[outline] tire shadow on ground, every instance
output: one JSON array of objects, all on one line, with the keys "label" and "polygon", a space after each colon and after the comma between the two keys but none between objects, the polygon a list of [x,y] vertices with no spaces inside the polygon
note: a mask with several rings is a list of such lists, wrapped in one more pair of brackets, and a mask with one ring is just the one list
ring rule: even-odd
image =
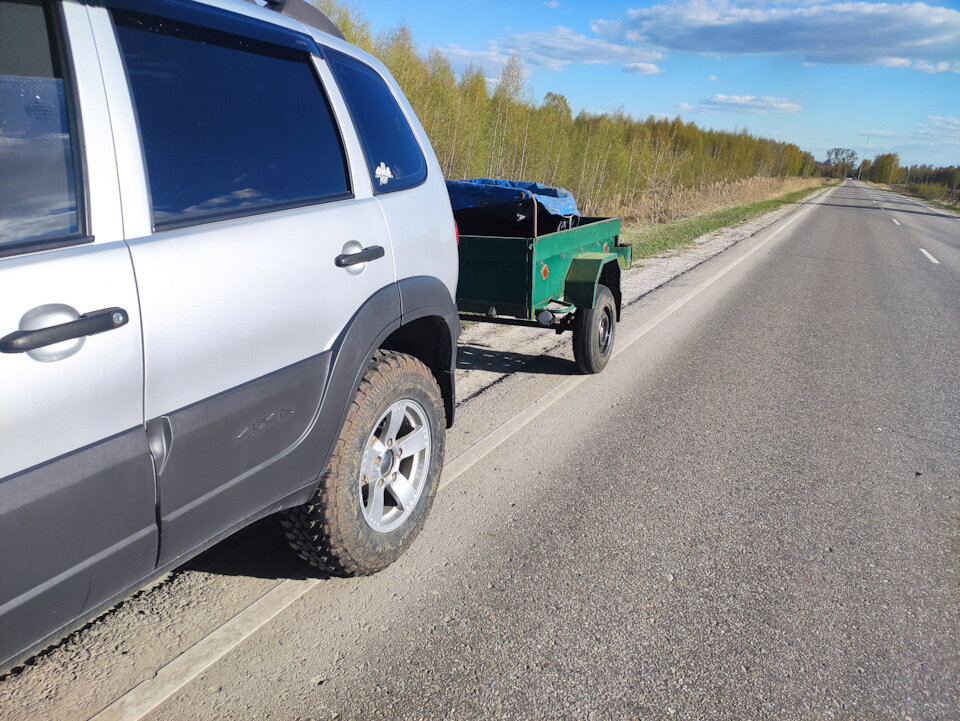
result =
[{"label": "tire shadow on ground", "polygon": [[331,577],[301,559],[287,543],[279,522],[278,514],[273,514],[254,523],[228,537],[180,567],[177,572],[195,571],[226,576],[239,576],[283,580],[290,579],[327,578]]},{"label": "tire shadow on ground", "polygon": [[529,354],[511,351],[504,351],[476,345],[460,345],[458,349],[457,370],[478,370],[503,374],[508,374],[522,370],[529,373],[551,375],[578,375],[575,363],[568,359],[542,354]]}]

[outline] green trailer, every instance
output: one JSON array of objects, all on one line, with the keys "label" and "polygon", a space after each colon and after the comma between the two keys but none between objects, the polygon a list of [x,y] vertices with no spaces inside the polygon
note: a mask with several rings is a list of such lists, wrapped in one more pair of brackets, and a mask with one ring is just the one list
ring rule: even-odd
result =
[{"label": "green trailer", "polygon": [[459,276],[457,304],[460,317],[464,320],[550,328],[559,333],[572,330],[574,354],[578,368],[584,373],[596,373],[603,369],[610,357],[621,310],[621,271],[631,267],[632,247],[620,243],[620,218],[565,217],[548,214],[535,197],[519,196],[513,206],[496,218],[487,209],[467,208],[454,211],[459,231]]}]

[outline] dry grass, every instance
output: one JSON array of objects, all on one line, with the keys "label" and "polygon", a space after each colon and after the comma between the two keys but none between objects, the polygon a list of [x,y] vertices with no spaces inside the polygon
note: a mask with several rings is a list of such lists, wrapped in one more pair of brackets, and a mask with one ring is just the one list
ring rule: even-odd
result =
[{"label": "dry grass", "polygon": [[666,191],[666,198],[658,199],[646,193],[640,205],[621,209],[620,214],[625,221],[644,224],[661,223],[699,216],[740,205],[746,205],[814,187],[823,187],[827,181],[818,177],[791,177],[787,178],[765,177],[755,177],[731,182],[719,182],[697,189],[672,188]]},{"label": "dry grass", "polygon": [[951,200],[949,188],[943,185],[910,184],[905,186],[890,186],[893,191],[920,199],[935,207],[951,211],[955,213],[960,212],[960,195]]},{"label": "dry grass", "polygon": [[[633,245],[633,256],[635,261],[660,254],[683,247],[705,234],[721,228],[731,226],[788,204],[798,202],[823,187],[834,184],[838,181],[818,178],[814,179],[795,179],[791,182],[782,183],[781,187],[789,189],[782,193],[771,192],[765,197],[748,203],[721,206],[697,215],[659,224],[625,222],[622,233],[623,241]],[[756,183],[749,188],[749,192],[757,192],[762,184]]]},{"label": "dry grass", "polygon": [[[942,198],[935,190],[931,191],[924,186],[918,186],[923,190],[917,193],[916,186],[912,185],[908,186],[902,185],[891,185],[868,182],[867,185],[871,187],[917,198],[934,207],[956,213],[960,213],[960,196],[956,199]],[[948,192],[944,186],[932,186],[935,188],[944,188],[943,194],[948,196]]]}]

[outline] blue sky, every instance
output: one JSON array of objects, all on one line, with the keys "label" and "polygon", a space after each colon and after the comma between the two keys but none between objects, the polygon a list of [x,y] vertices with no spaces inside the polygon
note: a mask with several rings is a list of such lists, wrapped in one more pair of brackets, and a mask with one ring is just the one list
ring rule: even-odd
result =
[{"label": "blue sky", "polygon": [[880,152],[899,152],[902,163],[960,164],[960,2],[869,2],[822,0],[637,0],[633,2],[565,0],[359,0],[358,6],[375,31],[407,23],[421,49],[436,47],[445,53],[458,72],[472,61],[493,79],[512,52],[519,51],[529,75],[528,82],[537,101],[547,92],[562,92],[575,110],[602,112],[621,107],[632,116],[677,115],[704,127],[747,130],[758,135],[794,142],[822,160],[828,147],[851,147],[862,156],[869,135],[868,158]]}]

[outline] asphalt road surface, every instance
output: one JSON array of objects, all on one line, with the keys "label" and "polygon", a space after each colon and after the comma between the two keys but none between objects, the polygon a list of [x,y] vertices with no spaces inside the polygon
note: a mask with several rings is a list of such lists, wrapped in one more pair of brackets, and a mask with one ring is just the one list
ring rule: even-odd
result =
[{"label": "asphalt road surface", "polygon": [[443,487],[420,539],[398,563],[370,579],[317,579],[288,552],[269,519],[236,535],[0,682],[0,718],[134,718],[551,719],[959,719],[960,707],[960,220],[900,197],[848,182],[630,305],[618,329],[617,356],[600,376],[578,377],[568,354],[510,360],[519,370],[462,405],[450,439]]}]

